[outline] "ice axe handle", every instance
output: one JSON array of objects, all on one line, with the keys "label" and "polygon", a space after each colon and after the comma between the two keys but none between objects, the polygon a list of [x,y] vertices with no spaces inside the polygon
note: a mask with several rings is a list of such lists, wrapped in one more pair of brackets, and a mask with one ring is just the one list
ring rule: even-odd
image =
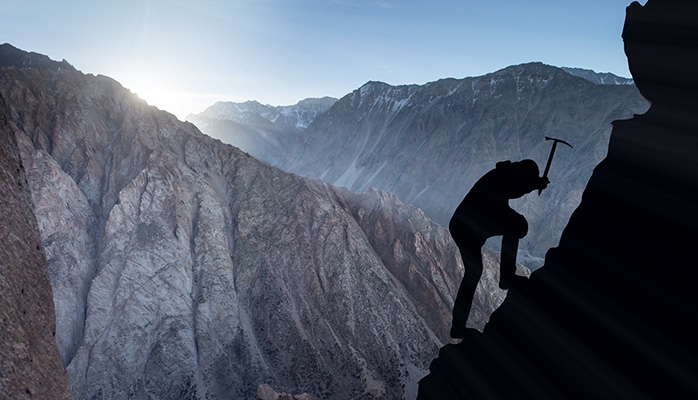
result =
[{"label": "ice axe handle", "polygon": [[[553,145],[550,152],[542,178],[547,178],[551,165],[556,148],[558,143],[561,142],[572,148],[573,148],[573,146],[564,140],[548,137],[546,135],[545,140],[553,140]],[[540,195],[543,189],[539,189],[538,194]]]}]

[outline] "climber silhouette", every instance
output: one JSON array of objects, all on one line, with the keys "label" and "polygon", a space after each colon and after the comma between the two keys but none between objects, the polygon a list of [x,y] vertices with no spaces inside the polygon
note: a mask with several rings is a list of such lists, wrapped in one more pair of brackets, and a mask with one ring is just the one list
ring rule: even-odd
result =
[{"label": "climber silhouette", "polygon": [[504,289],[509,288],[515,278],[515,264],[518,241],[527,234],[528,224],[525,217],[510,208],[508,203],[510,199],[516,199],[532,191],[545,189],[549,182],[548,178],[540,177],[538,167],[534,160],[526,159],[518,162],[505,161],[497,163],[495,168],[478,180],[459,205],[450,221],[449,230],[460,251],[465,269],[465,273],[459,288],[453,311],[453,320],[450,336],[454,338],[463,338],[465,334],[465,325],[470,312],[475,291],[483,270],[481,248],[489,237],[503,236],[499,286]]}]

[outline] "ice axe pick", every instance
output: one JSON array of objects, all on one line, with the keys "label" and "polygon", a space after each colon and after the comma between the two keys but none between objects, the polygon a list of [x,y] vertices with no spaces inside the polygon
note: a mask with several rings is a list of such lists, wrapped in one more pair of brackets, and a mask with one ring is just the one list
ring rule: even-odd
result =
[{"label": "ice axe pick", "polygon": [[[558,143],[560,142],[572,148],[573,148],[573,146],[567,142],[563,140],[555,138],[547,137],[546,135],[545,140],[553,140],[553,144],[550,152],[544,172],[542,176],[542,178],[547,178],[548,173],[550,169],[554,154]],[[538,194],[540,195],[543,189],[539,189]]]}]

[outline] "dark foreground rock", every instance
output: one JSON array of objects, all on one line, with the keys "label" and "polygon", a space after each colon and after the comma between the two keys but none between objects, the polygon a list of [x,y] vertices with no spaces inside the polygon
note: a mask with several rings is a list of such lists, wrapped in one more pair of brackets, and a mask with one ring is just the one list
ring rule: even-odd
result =
[{"label": "dark foreground rock", "polygon": [[419,399],[514,398],[691,398],[698,397],[698,273],[697,266],[698,231],[698,79],[694,72],[698,64],[698,6],[695,2],[650,0],[644,7],[634,2],[628,9],[623,36],[631,71],[642,94],[654,104],[646,114],[614,123],[607,157],[595,170],[580,204],[564,231],[559,247],[548,252],[544,267],[532,274],[531,280],[511,290],[503,305],[496,311],[482,334],[472,331],[460,344],[445,346],[430,367],[431,374],[420,382]]}]

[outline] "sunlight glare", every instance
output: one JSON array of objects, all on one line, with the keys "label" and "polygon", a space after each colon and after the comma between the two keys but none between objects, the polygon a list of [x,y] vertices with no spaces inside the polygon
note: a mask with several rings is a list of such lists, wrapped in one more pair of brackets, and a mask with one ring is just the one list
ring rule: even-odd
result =
[{"label": "sunlight glare", "polygon": [[176,87],[164,77],[156,74],[142,73],[144,74],[132,74],[122,78],[122,84],[141,99],[145,100],[148,104],[169,112],[174,113],[180,108],[181,98]]}]

